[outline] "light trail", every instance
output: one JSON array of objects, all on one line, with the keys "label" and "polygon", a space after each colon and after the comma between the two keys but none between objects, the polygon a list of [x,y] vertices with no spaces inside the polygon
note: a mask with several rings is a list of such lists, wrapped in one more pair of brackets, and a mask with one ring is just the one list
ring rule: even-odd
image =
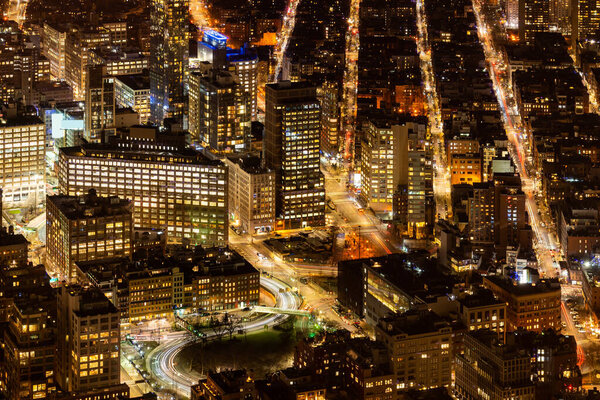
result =
[{"label": "light trail", "polygon": [[[197,339],[189,337],[177,337],[173,339],[168,339],[153,351],[146,360],[147,371],[150,370],[162,389],[174,391],[178,395],[189,397],[191,386],[197,383],[203,376],[194,370],[184,371],[179,368],[176,361],[178,354]],[[291,310],[298,310],[301,305],[301,300],[294,292],[290,291],[290,287],[278,280],[261,277],[261,286],[276,297],[276,308]],[[267,314],[245,324],[243,327],[248,333],[264,329],[265,326],[273,326],[289,318],[289,315],[279,314]],[[216,335],[212,332],[206,332],[206,339],[214,339]]]},{"label": "light trail", "polygon": [[442,219],[447,219],[452,216],[451,201],[451,177],[447,163],[442,119],[441,112],[431,57],[431,50],[427,30],[427,19],[425,10],[423,0],[417,0],[416,4],[417,18],[417,25],[418,31],[416,40],[417,48],[419,55],[423,81],[425,86],[425,93],[427,101],[428,117],[433,148],[434,172],[435,175],[433,183],[437,210],[437,216]]},{"label": "light trail", "polygon": [[276,59],[276,63],[273,77],[272,75],[271,81],[276,82],[278,81],[281,73],[283,62],[288,45],[295,26],[297,8],[301,0],[289,0],[288,6],[286,9],[283,19],[283,25],[281,30],[277,36],[277,44],[274,53]]},{"label": "light trail", "polygon": [[478,28],[478,34],[488,65],[488,69],[501,110],[506,133],[510,142],[509,151],[520,175],[522,183],[522,189],[526,197],[526,205],[532,228],[536,236],[537,245],[536,252],[538,263],[541,269],[541,274],[550,277],[558,275],[559,265],[551,258],[551,253],[560,247],[554,242],[553,236],[542,223],[542,218],[535,197],[536,179],[529,175],[529,165],[527,161],[527,151],[523,140],[524,134],[521,122],[521,117],[514,98],[514,94],[509,82],[502,51],[495,48],[494,43],[487,28],[489,24],[485,19],[485,14],[481,12],[481,5],[478,0],[473,0],[473,6]]},{"label": "light trail", "polygon": [[26,19],[26,13],[28,2],[28,0],[9,0],[8,8],[5,14],[6,19],[17,22],[17,23],[21,28]]},{"label": "light trail", "polygon": [[359,25],[360,11],[360,0],[351,0],[348,21],[348,26],[346,34],[345,55],[345,67],[343,81],[343,94],[341,112],[342,127],[345,137],[341,144],[342,148],[340,150],[346,160],[353,161],[353,145],[355,138],[355,127],[357,110],[356,108],[358,84],[358,59],[360,43]]},{"label": "light trail", "polygon": [[203,0],[191,0],[189,8],[190,14],[192,18],[192,22],[201,30],[215,29],[215,24],[212,20],[209,13],[206,2]]}]

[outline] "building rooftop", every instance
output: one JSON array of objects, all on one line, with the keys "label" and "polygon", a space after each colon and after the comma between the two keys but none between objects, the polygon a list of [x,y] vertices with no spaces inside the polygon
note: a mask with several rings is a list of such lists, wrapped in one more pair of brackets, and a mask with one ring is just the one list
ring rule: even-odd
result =
[{"label": "building rooftop", "polygon": [[263,174],[272,171],[262,165],[262,161],[260,157],[247,154],[240,156],[227,156],[228,160],[238,165],[241,169],[247,173],[252,174]]},{"label": "building rooftop", "polygon": [[67,291],[69,296],[75,297],[76,295],[79,299],[78,308],[74,310],[75,314],[81,317],[84,317],[118,312],[116,308],[112,303],[99,288],[93,286],[87,287],[76,285],[69,285],[62,287],[62,290]]},{"label": "building rooftop", "polygon": [[475,293],[466,295],[458,298],[458,302],[463,306],[469,308],[473,308],[491,306],[504,303],[496,298],[490,290],[486,289],[478,289]]},{"label": "building rooftop", "polygon": [[416,310],[410,310],[402,314],[386,317],[380,319],[378,325],[380,329],[390,335],[406,335],[410,336],[419,335],[430,333],[436,333],[443,329],[448,328],[448,334],[450,331],[450,325],[447,321],[431,311],[418,309]]},{"label": "building rooftop", "polygon": [[144,90],[150,90],[150,82],[149,73],[141,73],[143,74],[119,75],[114,78],[118,80],[131,89],[135,91]]},{"label": "building rooftop", "polygon": [[182,148],[170,146],[154,145],[146,143],[141,144],[136,142],[126,143],[122,142],[118,142],[113,144],[104,144],[90,143],[79,146],[61,148],[60,152],[66,156],[75,157],[107,158],[114,159],[169,163],[172,164],[195,164],[200,165],[223,166],[222,162],[217,159],[210,159],[203,154],[189,147]]},{"label": "building rooftop", "polygon": [[97,195],[95,189],[90,189],[87,195],[79,196],[57,195],[47,197],[47,200],[59,209],[61,213],[65,215],[70,220],[102,217],[120,215],[131,215],[132,204],[130,200],[121,199],[117,196],[103,197]]},{"label": "building rooftop", "polygon": [[536,283],[519,283],[509,278],[496,275],[491,275],[483,277],[484,282],[488,281],[512,294],[519,296],[546,293],[556,292],[560,293],[560,283],[555,279],[544,279],[540,280]]}]

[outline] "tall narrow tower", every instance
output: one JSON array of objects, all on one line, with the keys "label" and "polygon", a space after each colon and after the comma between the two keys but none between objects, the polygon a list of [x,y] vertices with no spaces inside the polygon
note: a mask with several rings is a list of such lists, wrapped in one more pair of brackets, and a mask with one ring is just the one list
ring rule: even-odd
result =
[{"label": "tall narrow tower", "polygon": [[189,36],[188,27],[189,0],[152,0],[150,35],[151,39],[150,79],[151,93],[151,121],[159,125],[165,117],[170,117],[179,120],[183,120],[185,101],[185,82],[187,73],[188,53],[188,40]]}]

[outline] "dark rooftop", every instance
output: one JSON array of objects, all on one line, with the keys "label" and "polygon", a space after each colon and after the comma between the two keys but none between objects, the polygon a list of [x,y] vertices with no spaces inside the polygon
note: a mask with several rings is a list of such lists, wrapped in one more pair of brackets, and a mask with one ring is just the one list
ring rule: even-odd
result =
[{"label": "dark rooftop", "polygon": [[47,201],[51,202],[55,206],[70,220],[79,219],[104,217],[107,216],[131,214],[131,202],[128,200],[121,199],[116,196],[104,197],[97,196],[95,189],[90,189],[87,195],[79,196],[57,195],[47,197]]}]

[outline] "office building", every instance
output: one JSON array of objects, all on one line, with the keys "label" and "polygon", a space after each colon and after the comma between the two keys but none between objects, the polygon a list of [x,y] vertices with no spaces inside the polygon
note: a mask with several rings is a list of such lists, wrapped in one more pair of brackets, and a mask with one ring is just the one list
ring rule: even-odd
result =
[{"label": "office building", "polygon": [[237,78],[238,83],[246,94],[249,103],[250,115],[252,121],[256,120],[257,116],[258,73],[258,66],[259,62],[257,53],[243,46],[239,51],[228,51],[227,56],[228,68],[230,72],[234,74]]},{"label": "office building", "polygon": [[259,303],[260,280],[259,273],[255,268],[236,252],[228,248],[216,247],[184,251],[182,255],[167,256],[148,256],[132,261],[126,258],[117,258],[106,260],[94,260],[77,263],[77,276],[79,284],[98,286],[119,310],[122,321],[132,323],[170,317],[176,309],[185,312],[208,312],[228,310],[253,306]]},{"label": "office building", "polygon": [[191,400],[203,400],[225,398],[229,400],[241,400],[258,398],[258,393],[255,386],[253,378],[244,370],[227,370],[220,372],[209,372],[205,379],[200,380],[198,384],[191,387]]},{"label": "office building", "polygon": [[461,398],[471,398],[497,400],[505,399],[528,400],[535,400],[535,388],[530,378],[532,373],[531,356],[523,349],[513,346],[504,346],[495,333],[481,331],[467,334],[464,338],[464,354],[455,354],[455,392]]},{"label": "office building", "polygon": [[557,331],[561,329],[561,291],[560,284],[555,280],[541,280],[536,283],[517,283],[507,277],[490,275],[483,278],[483,286],[492,291],[499,300],[507,303],[507,331],[514,331],[520,328],[536,332],[542,332],[549,329]]},{"label": "office building", "polygon": [[306,82],[293,82],[285,81],[274,84],[268,84],[266,88],[266,107],[264,141],[264,153],[265,165],[276,172],[276,212],[278,220],[278,227],[291,228],[310,226],[319,226],[325,224],[325,201],[324,178],[320,170],[320,106],[316,96],[316,89]]},{"label": "office building", "polygon": [[149,68],[149,61],[147,56],[138,51],[123,51],[120,47],[112,46],[105,46],[92,49],[89,54],[89,64],[94,65],[102,65],[106,67],[106,74],[112,76],[140,74]]},{"label": "office building", "polygon": [[449,159],[449,166],[451,177],[451,185],[464,184],[472,184],[481,182],[482,178],[482,158],[480,153],[453,153],[448,155]]},{"label": "office building", "polygon": [[497,299],[490,290],[480,289],[471,294],[466,294],[458,298],[458,312],[460,320],[468,332],[480,330],[488,330],[497,333],[499,339],[504,343],[505,339],[507,326],[506,320],[507,318],[506,307],[506,303]]},{"label": "office building", "polygon": [[99,143],[104,141],[104,137],[114,132],[115,126],[115,112],[116,114],[115,101],[114,78],[107,75],[106,67],[99,65],[87,66],[87,75],[86,86],[85,129],[84,134],[87,141],[93,143]]},{"label": "office building", "polygon": [[148,73],[142,74],[115,76],[114,81],[115,101],[117,106],[124,108],[130,108],[139,115],[139,124],[146,124],[150,118],[150,82]]},{"label": "office building", "polygon": [[65,79],[65,45],[68,32],[67,28],[59,25],[45,22],[41,34],[42,54],[50,61],[50,73],[53,79],[58,80]]},{"label": "office building", "polygon": [[11,106],[3,109],[3,116],[0,120],[0,157],[2,161],[0,168],[0,186],[3,190],[3,199],[6,204],[23,204],[34,206],[41,202],[45,193],[45,125],[37,116],[23,115],[16,105]]},{"label": "office building", "polygon": [[3,345],[0,366],[0,391],[9,399],[38,399],[51,398],[56,388],[54,374],[54,361],[56,345],[56,298],[43,266],[23,265],[13,268],[0,270],[0,302],[1,306],[0,319],[5,325],[0,335]]},{"label": "office building", "polygon": [[25,237],[21,234],[14,234],[13,228],[11,225],[8,229],[4,227],[0,228],[0,267],[6,267],[13,268],[13,267],[26,265],[28,261],[28,247],[29,243]]},{"label": "office building", "polygon": [[190,132],[195,141],[214,152],[220,153],[243,152],[249,148],[250,132],[250,109],[249,96],[231,73],[214,69],[203,75],[194,72],[190,76],[190,91],[189,120]]},{"label": "office building", "polygon": [[70,282],[76,279],[75,263],[92,259],[103,259],[122,256],[130,257],[131,253],[132,239],[132,215],[131,204],[129,200],[122,200],[115,196],[109,197],[99,197],[94,189],[90,189],[87,195],[77,196],[60,195],[47,197],[46,221],[47,231],[47,267],[59,280]]},{"label": "office building", "polygon": [[491,246],[494,242],[495,217],[494,196],[495,192],[493,183],[487,182],[483,183],[473,183],[473,194],[469,197],[467,209],[469,224],[469,232],[471,241],[477,246]]},{"label": "office building", "polygon": [[232,227],[242,232],[247,232],[252,234],[268,232],[274,229],[275,221],[275,172],[262,166],[260,157],[245,156],[243,157],[229,157],[224,160],[228,167],[229,203],[229,211]]},{"label": "office building", "polygon": [[[387,213],[388,220],[394,215],[396,219],[403,222],[401,229],[403,233],[418,240],[426,236],[427,226],[431,227],[432,219],[427,215],[432,212],[432,169],[430,149],[426,139],[428,135],[426,118],[410,117],[406,119],[399,118],[391,119],[371,119],[367,121],[361,145],[361,197],[366,204],[376,212]],[[406,197],[400,198],[399,188],[406,188]]]},{"label": "office building", "polygon": [[73,98],[78,101],[86,99],[86,87],[90,49],[101,46],[110,44],[110,33],[104,29],[100,28],[97,28],[88,30],[78,29],[68,33],[65,42],[65,80],[73,90]]},{"label": "office building", "polygon": [[151,96],[151,121],[159,126],[165,117],[171,117],[182,121],[185,110],[184,88],[187,74],[188,54],[188,48],[189,0],[152,0],[150,18],[150,74]]},{"label": "office building", "polygon": [[452,347],[452,329],[447,322],[430,311],[418,310],[412,310],[402,314],[380,319],[376,327],[376,338],[387,347],[391,360],[392,369],[396,377],[399,390],[415,389],[419,390],[440,387],[449,387],[451,383]]},{"label": "office building", "polygon": [[581,41],[597,39],[600,32],[600,2],[597,0],[571,0],[570,5],[572,33],[572,39]]},{"label": "office building", "polygon": [[65,285],[59,289],[58,298],[57,333],[56,374],[57,382],[61,389],[68,392],[84,392],[119,386],[120,382],[120,335],[119,312],[106,296],[97,288]]},{"label": "office building", "polygon": [[342,139],[340,136],[340,126],[339,83],[332,81],[325,81],[322,85],[320,91],[321,117],[321,146],[324,152],[330,155],[335,155],[338,153]]},{"label": "office building", "polygon": [[87,145],[62,149],[59,158],[59,185],[61,193],[72,196],[84,194],[91,188],[95,188],[99,196],[116,196],[133,200],[134,206],[134,227],[166,229],[169,240],[178,241],[188,237],[192,243],[210,245],[223,245],[227,243],[228,227],[228,215],[227,170],[221,161],[209,159],[194,150],[182,148],[178,149],[172,144],[155,144],[146,142],[140,143],[127,143],[100,145]]}]

